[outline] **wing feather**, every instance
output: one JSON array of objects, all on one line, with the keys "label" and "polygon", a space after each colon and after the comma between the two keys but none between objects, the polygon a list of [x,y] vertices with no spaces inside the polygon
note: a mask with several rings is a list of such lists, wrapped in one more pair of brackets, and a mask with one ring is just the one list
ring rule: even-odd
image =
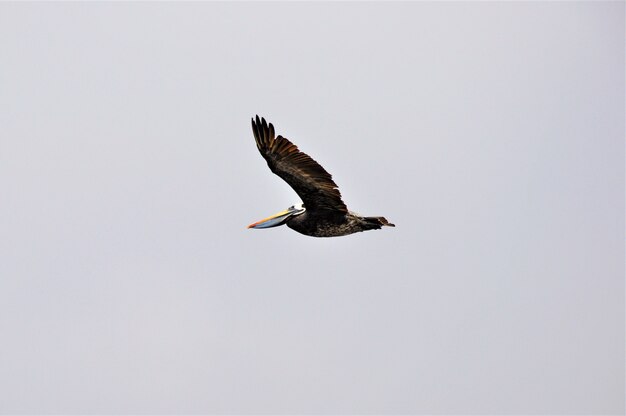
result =
[{"label": "wing feather", "polygon": [[267,162],[272,172],[279,176],[289,184],[301,198],[305,206],[310,213],[318,211],[331,211],[342,214],[347,213],[347,208],[341,197],[338,187],[326,170],[308,155],[300,151],[296,145],[280,135],[276,137],[273,125],[257,115],[256,120],[252,118],[252,128],[258,149]]}]

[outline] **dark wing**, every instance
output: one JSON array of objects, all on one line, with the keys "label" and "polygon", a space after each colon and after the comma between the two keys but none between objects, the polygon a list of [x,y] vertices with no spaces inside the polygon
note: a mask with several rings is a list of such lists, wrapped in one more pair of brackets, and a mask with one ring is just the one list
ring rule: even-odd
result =
[{"label": "dark wing", "polygon": [[328,172],[314,160],[306,154],[298,150],[298,148],[288,140],[280,135],[276,137],[273,125],[267,123],[257,115],[256,120],[252,119],[252,127],[258,149],[267,162],[272,172],[279,176],[289,184],[301,198],[308,212],[323,211],[329,211],[343,213],[347,213],[347,208],[341,197],[337,186]]}]

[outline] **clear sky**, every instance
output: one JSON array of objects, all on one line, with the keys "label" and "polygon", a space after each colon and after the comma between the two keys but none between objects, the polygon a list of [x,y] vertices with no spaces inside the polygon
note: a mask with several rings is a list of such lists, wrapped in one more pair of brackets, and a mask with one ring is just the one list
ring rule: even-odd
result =
[{"label": "clear sky", "polygon": [[[624,414],[624,2],[268,3],[1,3],[0,8],[0,413],[454,413]],[[258,113],[332,173],[350,209],[368,215],[383,215],[398,226],[334,239],[314,239],[287,229],[247,230],[248,224],[300,201],[295,193],[269,170],[254,145],[249,119]]]}]

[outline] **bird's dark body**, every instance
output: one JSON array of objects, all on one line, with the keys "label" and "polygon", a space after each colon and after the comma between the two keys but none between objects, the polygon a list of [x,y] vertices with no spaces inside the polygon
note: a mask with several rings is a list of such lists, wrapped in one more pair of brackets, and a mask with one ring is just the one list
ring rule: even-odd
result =
[{"label": "bird's dark body", "polygon": [[339,215],[334,217],[330,215],[319,216],[311,215],[306,211],[302,214],[291,217],[287,220],[286,225],[290,228],[304,235],[316,237],[332,237],[343,236],[359,232],[376,229],[380,229],[384,225],[390,225],[383,217],[363,217],[350,211],[346,214]]},{"label": "bird's dark body", "polygon": [[379,229],[384,226],[395,227],[383,217],[363,217],[347,209],[336,184],[329,173],[311,157],[301,151],[290,141],[284,137],[276,134],[273,125],[257,116],[252,121],[252,128],[258,150],[266,161],[270,170],[288,183],[302,199],[303,205],[299,208],[292,206],[287,211],[248,226],[254,228],[266,228],[285,224],[290,228],[302,234],[317,237],[331,237],[342,236],[373,229]]}]

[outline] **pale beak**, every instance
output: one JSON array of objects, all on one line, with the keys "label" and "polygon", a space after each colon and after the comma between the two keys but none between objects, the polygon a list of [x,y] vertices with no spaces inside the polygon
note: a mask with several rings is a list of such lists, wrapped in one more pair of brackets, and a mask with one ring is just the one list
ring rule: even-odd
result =
[{"label": "pale beak", "polygon": [[285,210],[274,215],[254,223],[249,225],[247,228],[253,228],[260,229],[269,228],[281,225],[287,218],[297,212],[293,210]]}]

